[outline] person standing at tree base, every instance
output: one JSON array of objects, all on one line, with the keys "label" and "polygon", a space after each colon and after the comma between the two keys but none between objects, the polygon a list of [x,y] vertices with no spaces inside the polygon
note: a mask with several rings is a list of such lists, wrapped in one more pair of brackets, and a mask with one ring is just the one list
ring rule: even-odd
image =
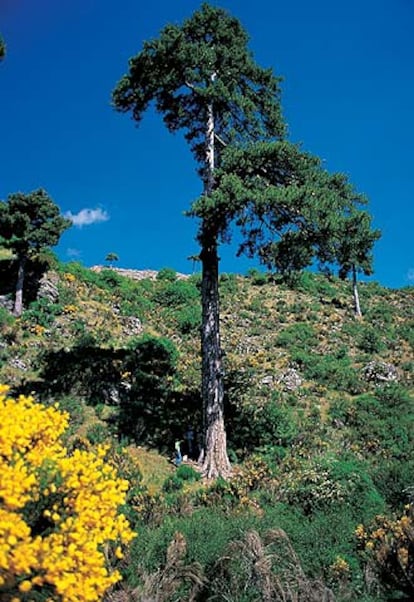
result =
[{"label": "person standing at tree base", "polygon": [[175,441],[174,452],[175,450],[174,465],[178,467],[182,463],[181,444],[180,446],[181,442],[178,440]]}]

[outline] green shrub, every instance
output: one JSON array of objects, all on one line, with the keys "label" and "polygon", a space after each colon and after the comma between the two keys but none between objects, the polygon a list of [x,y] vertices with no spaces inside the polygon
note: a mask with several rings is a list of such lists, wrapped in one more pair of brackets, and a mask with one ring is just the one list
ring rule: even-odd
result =
[{"label": "green shrub", "polygon": [[85,416],[85,405],[83,401],[79,399],[69,396],[63,396],[59,398],[59,408],[60,410],[68,412],[70,416],[70,422],[69,427],[71,431],[76,429],[83,424]]},{"label": "green shrub", "polygon": [[178,330],[183,334],[195,334],[199,331],[201,324],[201,308],[198,304],[198,306],[185,306],[181,309],[177,311],[175,315],[177,322]]},{"label": "green shrub", "polygon": [[165,481],[163,485],[163,492],[169,493],[176,492],[182,490],[183,486],[185,482],[190,482],[199,481],[201,477],[200,473],[195,470],[192,466],[185,464],[181,464],[176,470],[174,474],[169,476]]},{"label": "green shrub", "polygon": [[44,298],[40,298],[29,305],[31,306],[22,313],[22,322],[32,325],[39,325],[48,328],[52,325],[57,315],[61,313],[62,309],[61,305],[57,303],[52,303],[48,300]]},{"label": "green shrub", "polygon": [[356,343],[359,349],[369,354],[377,353],[381,352],[384,348],[384,344],[382,340],[381,334],[373,326],[367,325],[363,326]]},{"label": "green shrub", "polygon": [[94,445],[97,444],[101,444],[105,442],[108,438],[109,434],[107,426],[101,423],[97,423],[92,425],[87,429],[86,436],[90,443]]},{"label": "green shrub", "polygon": [[262,272],[256,268],[252,268],[248,270],[247,275],[253,285],[258,286],[262,286],[268,283],[269,279],[268,278],[268,274],[264,272]]},{"label": "green shrub", "polygon": [[383,457],[402,462],[411,461],[414,457],[414,433],[412,427],[414,420],[414,398],[402,387],[398,384],[391,384],[376,390],[375,394],[371,393],[358,396],[351,403],[343,400],[332,405],[332,411],[333,415],[351,429],[349,433],[350,438],[358,445],[365,454],[370,455],[375,459]]},{"label": "green shrub", "polygon": [[120,287],[124,278],[114,270],[107,268],[103,268],[99,275],[99,282],[104,288],[108,290],[112,290]]},{"label": "green shrub", "polygon": [[359,461],[344,459],[339,460],[333,457],[325,456],[300,461],[293,465],[290,461],[286,461],[286,473],[282,471],[280,479],[280,495],[282,500],[298,506],[307,514],[311,513],[318,509],[332,508],[337,507],[338,511],[344,505],[351,508],[357,520],[366,516],[371,517],[384,510],[384,501],[374,485],[366,467]]},{"label": "green shrub", "polygon": [[328,297],[334,297],[337,293],[336,287],[324,276],[315,274],[308,271],[305,271],[299,275],[297,279],[294,283],[294,288],[301,291],[311,294],[313,296]]},{"label": "green shrub", "polygon": [[314,327],[304,322],[298,322],[287,327],[280,332],[276,338],[276,342],[279,346],[286,347],[291,347],[300,346],[301,348],[306,347],[312,347],[315,343],[317,337]]},{"label": "green shrub", "polygon": [[395,310],[389,305],[384,304],[380,304],[369,308],[365,313],[365,320],[370,324],[375,327],[380,327],[387,326],[392,324]]},{"label": "green shrub", "polygon": [[65,264],[61,265],[62,274],[67,273],[71,274],[80,281],[90,285],[92,285],[103,288],[103,282],[104,282],[101,278],[100,273],[87,268],[78,262],[72,262]]},{"label": "green shrub", "polygon": [[238,283],[236,274],[230,273],[222,273],[219,278],[219,284],[220,290],[223,295],[233,295],[237,292],[238,288]]},{"label": "green shrub", "polygon": [[6,307],[0,306],[0,330],[4,328],[5,327],[11,326],[15,321],[15,320],[14,316],[5,308]]},{"label": "green shrub", "polygon": [[158,304],[165,307],[177,307],[181,305],[184,305],[199,298],[199,291],[193,283],[182,280],[178,280],[174,282],[166,281],[162,281],[162,286],[157,289],[153,294],[153,300]]},{"label": "green shrub", "polygon": [[336,355],[320,355],[301,350],[296,350],[291,354],[292,362],[300,368],[306,378],[327,386],[334,389],[345,391],[352,394],[359,394],[363,389],[363,384],[357,370],[352,367],[349,356],[337,357],[337,355],[342,355],[342,351]]},{"label": "green shrub", "polygon": [[409,502],[412,497],[412,492],[414,468],[414,456],[403,461],[398,458],[379,457],[375,459],[375,462],[372,468],[372,478],[378,490],[390,506],[394,509],[401,509]]},{"label": "green shrub", "polygon": [[175,282],[177,278],[177,272],[173,269],[168,267],[164,267],[158,271],[157,276],[156,275],[157,280],[164,281]]},{"label": "green shrub", "polygon": [[410,320],[400,325],[397,330],[397,334],[408,342],[412,349],[414,349],[414,320]]},{"label": "green shrub", "polygon": [[298,433],[298,426],[292,408],[276,400],[271,400],[263,406],[253,405],[245,406],[238,408],[228,422],[229,444],[232,448],[248,450],[271,447],[273,448],[289,446]]},{"label": "green shrub", "polygon": [[201,477],[200,473],[191,466],[187,464],[181,464],[177,469],[175,475],[177,478],[183,481],[200,481]]},{"label": "green shrub", "polygon": [[183,487],[183,480],[178,477],[176,473],[173,475],[169,476],[165,481],[162,488],[164,492],[169,493],[180,491]]}]

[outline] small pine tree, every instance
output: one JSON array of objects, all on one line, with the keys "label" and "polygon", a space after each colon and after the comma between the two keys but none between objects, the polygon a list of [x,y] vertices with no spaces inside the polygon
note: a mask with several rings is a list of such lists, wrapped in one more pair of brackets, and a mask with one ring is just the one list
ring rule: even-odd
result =
[{"label": "small pine tree", "polygon": [[109,267],[112,268],[113,266],[111,265],[115,262],[119,261],[119,257],[116,253],[112,252],[111,252],[106,255],[105,261],[109,263]]},{"label": "small pine tree", "polygon": [[40,253],[57,244],[62,233],[70,226],[71,222],[62,216],[58,207],[42,188],[27,194],[19,192],[9,195],[7,201],[0,201],[0,243],[6,248],[10,249],[15,256],[18,264],[18,272],[15,292],[14,315],[20,316],[23,308],[23,292],[25,273],[27,262],[38,257]]},{"label": "small pine tree", "polygon": [[6,45],[1,35],[0,36],[0,61],[1,61],[5,58],[6,54]]}]

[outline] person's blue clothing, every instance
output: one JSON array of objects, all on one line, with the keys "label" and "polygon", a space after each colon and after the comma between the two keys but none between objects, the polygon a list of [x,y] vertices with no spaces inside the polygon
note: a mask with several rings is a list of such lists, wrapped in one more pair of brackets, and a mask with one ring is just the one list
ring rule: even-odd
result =
[{"label": "person's blue clothing", "polygon": [[182,461],[182,457],[180,445],[180,441],[177,440],[175,443],[175,458],[174,462],[176,466],[179,466],[180,465]]}]

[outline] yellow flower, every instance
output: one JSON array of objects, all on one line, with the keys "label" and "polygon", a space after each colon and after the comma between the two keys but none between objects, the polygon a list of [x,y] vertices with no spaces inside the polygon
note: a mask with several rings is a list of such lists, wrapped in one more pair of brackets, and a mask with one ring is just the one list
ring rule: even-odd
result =
[{"label": "yellow flower", "polygon": [[66,280],[68,282],[73,282],[77,279],[76,278],[73,274],[69,273],[65,273],[63,276],[64,280]]},{"label": "yellow flower", "polygon": [[19,585],[19,590],[24,593],[25,593],[31,590],[32,588],[32,583],[28,580],[23,580]]},{"label": "yellow flower", "polygon": [[338,575],[343,575],[348,573],[350,568],[348,563],[345,559],[338,555],[335,560],[331,567],[330,567],[332,571]]},{"label": "yellow flower", "polygon": [[[117,476],[115,468],[105,463],[106,447],[84,451],[76,450],[70,456],[60,439],[68,424],[68,416],[56,407],[45,407],[36,403],[32,397],[20,396],[17,400],[7,397],[9,388],[0,384],[0,543],[0,566],[1,576],[0,587],[6,583],[11,599],[20,600],[19,593],[25,594],[35,586],[46,584],[54,587],[62,602],[98,602],[110,586],[121,578],[118,572],[109,572],[103,550],[106,543],[127,544],[135,536],[126,519],[117,509],[124,502],[128,484]],[[43,532],[33,536],[31,520],[36,521],[36,509],[32,517],[22,514],[29,500],[35,505],[40,499],[48,504],[42,515],[54,523],[48,521]],[[121,545],[117,545],[115,556],[122,554]],[[51,497],[57,490],[62,495]]]}]

